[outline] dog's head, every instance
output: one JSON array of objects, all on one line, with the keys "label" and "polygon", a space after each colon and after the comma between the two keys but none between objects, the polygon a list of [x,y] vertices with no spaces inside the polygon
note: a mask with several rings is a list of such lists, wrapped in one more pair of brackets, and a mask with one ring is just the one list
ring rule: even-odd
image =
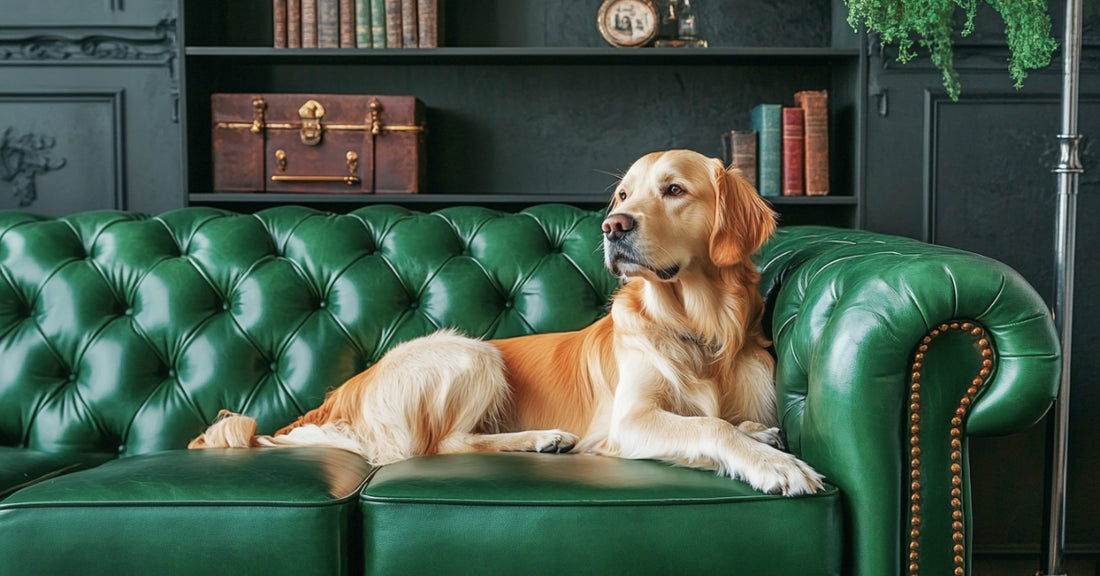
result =
[{"label": "dog's head", "polygon": [[608,216],[603,223],[605,262],[614,275],[626,277],[638,276],[657,281],[672,281],[685,270],[701,266],[725,267],[743,262],[766,241],[775,228],[775,214],[754,188],[745,181],[735,169],[727,171],[721,161],[688,150],[672,150],[648,154],[635,162],[616,187]]}]

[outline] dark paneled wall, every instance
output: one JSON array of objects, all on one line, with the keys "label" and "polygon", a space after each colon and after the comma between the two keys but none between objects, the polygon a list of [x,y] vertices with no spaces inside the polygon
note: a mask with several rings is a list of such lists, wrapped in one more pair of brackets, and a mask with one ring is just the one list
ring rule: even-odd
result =
[{"label": "dark paneled wall", "polygon": [[[1061,124],[1061,52],[1049,69],[1031,73],[1022,91],[1014,88],[1005,68],[1007,54],[1001,32],[1003,25],[985,4],[975,36],[961,41],[955,55],[963,85],[962,97],[955,103],[944,94],[939,73],[922,60],[899,66],[890,52],[875,51],[872,59],[864,223],[867,228],[916,237],[989,255],[1014,266],[1052,303],[1056,175],[1051,172],[1058,160],[1057,134]],[[1100,423],[1093,415],[1100,409],[1100,353],[1100,306],[1092,296],[1100,287],[1100,257],[1094,247],[1100,239],[1100,144],[1100,16],[1095,5],[1086,5],[1085,57],[1082,67],[1080,133],[1084,135],[1080,189],[1072,377],[1067,533],[1067,546],[1070,554],[1100,554],[1100,501],[1092,494],[1100,478]],[[1043,536],[1044,470],[1049,441],[1047,424],[1007,438],[976,438],[971,444],[975,516],[974,545],[977,555],[1010,554],[1035,567]],[[1056,38],[1061,40],[1063,5],[1051,3]]]},{"label": "dark paneled wall", "polygon": [[175,24],[176,4],[175,0],[72,0],[45,2],[0,0],[0,159],[0,208],[19,208],[57,216],[80,210],[108,208],[160,211],[181,206],[183,197],[180,174],[180,137],[176,106],[179,92],[179,74]]}]

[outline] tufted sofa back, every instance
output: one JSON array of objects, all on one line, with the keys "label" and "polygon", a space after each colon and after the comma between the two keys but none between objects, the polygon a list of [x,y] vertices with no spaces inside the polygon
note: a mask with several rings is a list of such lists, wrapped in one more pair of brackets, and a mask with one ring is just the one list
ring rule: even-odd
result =
[{"label": "tufted sofa back", "polygon": [[0,213],[0,446],[124,456],[182,447],[223,407],[256,416],[262,431],[270,432],[320,403],[325,393],[374,362],[394,344],[448,326],[473,336],[492,338],[582,328],[602,315],[617,281],[603,269],[599,242],[601,214],[560,206],[540,206],[515,215],[470,206],[426,214],[390,206],[371,206],[346,215],[334,215],[297,207],[283,207],[248,215],[192,207],[154,217],[118,212],[91,212],[56,220],[19,213]]}]

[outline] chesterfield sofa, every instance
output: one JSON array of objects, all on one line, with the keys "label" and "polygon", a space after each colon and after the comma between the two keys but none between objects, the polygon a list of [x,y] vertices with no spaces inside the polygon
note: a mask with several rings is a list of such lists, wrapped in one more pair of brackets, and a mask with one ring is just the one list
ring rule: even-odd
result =
[{"label": "chesterfield sofa", "polygon": [[267,434],[320,403],[326,393],[403,341],[445,327],[488,338],[581,328],[601,316],[618,281],[603,269],[599,248],[602,214],[548,204],[513,215],[469,206],[427,213],[376,205],[341,216],[288,206],[249,215],[193,207],[153,217],[123,212],[91,212],[58,219],[0,212],[0,575],[660,574],[886,575],[969,573],[972,532],[967,437],[1016,432],[1040,420],[1056,394],[1060,351],[1048,309],[1035,291],[1011,268],[982,256],[902,238],[822,227],[784,227],[756,256],[767,306],[764,328],[774,341],[779,414],[789,447],[827,477],[828,489],[807,497],[769,496],[708,472],[590,455],[492,454],[421,457],[377,469],[339,449],[296,448],[186,451],[183,447],[225,408],[254,416]]}]

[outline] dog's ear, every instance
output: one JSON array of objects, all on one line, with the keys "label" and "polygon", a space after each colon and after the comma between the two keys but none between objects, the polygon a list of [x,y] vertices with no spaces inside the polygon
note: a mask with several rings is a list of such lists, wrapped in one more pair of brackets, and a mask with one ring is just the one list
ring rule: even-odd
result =
[{"label": "dog's ear", "polygon": [[715,195],[715,209],[714,224],[710,239],[710,256],[713,263],[720,267],[730,266],[747,258],[764,244],[776,228],[776,214],[767,203],[736,169],[726,170],[720,160],[713,160],[713,175]]}]

